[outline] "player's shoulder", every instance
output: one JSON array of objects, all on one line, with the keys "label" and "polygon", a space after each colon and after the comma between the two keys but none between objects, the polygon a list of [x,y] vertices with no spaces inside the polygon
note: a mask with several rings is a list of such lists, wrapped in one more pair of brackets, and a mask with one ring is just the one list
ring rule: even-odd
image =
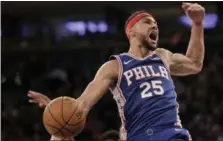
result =
[{"label": "player's shoulder", "polygon": [[114,78],[118,77],[119,69],[119,64],[117,60],[115,59],[111,59],[113,60],[110,60],[106,62],[102,65],[98,71],[98,75],[99,73],[100,75],[105,77]]},{"label": "player's shoulder", "polygon": [[157,48],[154,52],[156,55],[157,53],[158,57],[159,55],[165,65],[166,65],[168,69],[171,61],[172,52],[166,49],[162,48]]},{"label": "player's shoulder", "polygon": [[109,68],[118,68],[119,66],[118,60],[116,59],[112,59],[108,61],[103,64],[104,67]]},{"label": "player's shoulder", "polygon": [[114,69],[115,68],[116,70],[119,66],[119,64],[117,60],[115,59],[111,59],[113,60],[110,60],[104,63],[101,67],[102,68],[107,69],[105,70]]},{"label": "player's shoulder", "polygon": [[159,55],[161,56],[166,55],[171,55],[172,53],[172,52],[166,49],[162,48],[157,48],[154,52]]},{"label": "player's shoulder", "polygon": [[123,57],[124,57],[128,56],[126,52],[124,53],[113,55],[112,54],[109,58],[109,60],[117,60]]}]

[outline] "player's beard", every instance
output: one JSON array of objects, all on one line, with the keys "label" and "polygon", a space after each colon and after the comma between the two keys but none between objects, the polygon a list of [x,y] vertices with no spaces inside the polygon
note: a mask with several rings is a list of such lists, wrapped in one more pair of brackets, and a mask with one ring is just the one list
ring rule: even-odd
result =
[{"label": "player's beard", "polygon": [[155,47],[152,45],[151,44],[148,40],[147,37],[148,39],[148,37],[144,35],[140,36],[142,37],[141,40],[142,45],[147,49],[153,51],[158,47]]}]

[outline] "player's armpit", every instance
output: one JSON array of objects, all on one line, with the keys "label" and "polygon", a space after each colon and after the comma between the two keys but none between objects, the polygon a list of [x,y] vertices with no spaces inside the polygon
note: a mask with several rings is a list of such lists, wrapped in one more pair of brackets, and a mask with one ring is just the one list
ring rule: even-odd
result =
[{"label": "player's armpit", "polygon": [[182,76],[190,75],[192,74],[196,74],[200,72],[202,68],[202,64],[198,62],[196,62],[192,60],[186,56],[178,53],[176,53],[171,55],[170,60],[169,68],[171,75]]},{"label": "player's armpit", "polygon": [[89,83],[87,87],[82,94],[78,99],[79,100],[83,103],[84,107],[84,113],[87,114],[90,110],[98,101],[104,94],[109,88],[111,86],[115,83],[118,77],[119,66],[117,60],[112,60],[101,66],[101,67],[96,74],[94,80]]}]

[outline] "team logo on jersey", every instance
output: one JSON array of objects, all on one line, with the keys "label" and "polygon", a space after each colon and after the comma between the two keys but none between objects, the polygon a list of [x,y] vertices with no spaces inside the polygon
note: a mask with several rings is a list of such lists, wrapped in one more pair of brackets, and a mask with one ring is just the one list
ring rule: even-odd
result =
[{"label": "team logo on jersey", "polygon": [[156,66],[148,65],[144,65],[146,66],[142,66],[136,67],[126,71],[123,73],[127,81],[128,86],[130,86],[131,85],[133,80],[138,80],[149,77],[161,77],[165,78],[169,80],[169,77],[168,72],[166,68],[162,66]]},{"label": "team logo on jersey", "polygon": [[158,57],[156,57],[151,60],[160,60],[160,58]]},{"label": "team logo on jersey", "polygon": [[128,64],[134,60],[132,59],[128,61],[124,61],[125,66],[127,64]]}]

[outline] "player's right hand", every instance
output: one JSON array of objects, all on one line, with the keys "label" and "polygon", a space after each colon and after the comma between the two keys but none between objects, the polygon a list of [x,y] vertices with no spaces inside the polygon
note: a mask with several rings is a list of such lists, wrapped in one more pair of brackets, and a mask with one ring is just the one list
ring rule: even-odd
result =
[{"label": "player's right hand", "polygon": [[50,98],[43,94],[33,91],[29,91],[28,94],[29,99],[30,97],[29,102],[30,103],[35,103],[39,105],[39,107],[43,108],[47,106],[47,104],[52,100]]},{"label": "player's right hand", "polygon": [[191,20],[195,23],[201,23],[203,21],[205,14],[205,8],[200,5],[196,3],[184,3],[183,2],[182,7],[184,10],[186,14],[187,15],[188,15]]}]

